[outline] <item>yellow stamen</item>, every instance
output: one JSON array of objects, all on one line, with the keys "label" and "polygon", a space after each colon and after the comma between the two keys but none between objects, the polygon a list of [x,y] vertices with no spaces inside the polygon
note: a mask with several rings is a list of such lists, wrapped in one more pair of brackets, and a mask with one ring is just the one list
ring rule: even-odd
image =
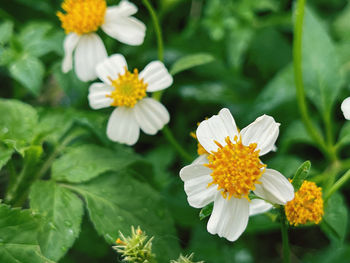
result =
[{"label": "yellow stamen", "polygon": [[116,240],[116,243],[122,245],[126,245],[126,243],[119,238]]},{"label": "yellow stamen", "polygon": [[256,150],[257,145],[256,143],[252,143],[248,146],[243,145],[241,138],[238,139],[237,135],[234,139],[235,143],[232,142],[228,136],[224,141],[228,144],[223,147],[220,143],[215,142],[219,147],[219,149],[208,156],[209,163],[204,165],[214,171],[211,174],[213,181],[207,185],[208,187],[216,183],[217,189],[221,191],[222,197],[230,199],[232,196],[239,199],[243,197],[249,199],[248,195],[250,191],[255,190],[255,184],[261,183],[258,180],[264,172],[266,165],[262,164],[259,158],[259,150]]},{"label": "yellow stamen", "polygon": [[316,186],[315,182],[304,181],[299,190],[295,194],[294,199],[285,205],[285,212],[287,219],[290,223],[292,225],[306,224],[308,222],[313,222],[316,224],[320,223],[324,214],[324,209],[322,195],[322,189]]},{"label": "yellow stamen", "polygon": [[67,13],[57,12],[57,15],[60,20],[62,24],[62,28],[65,30],[66,34],[73,32],[79,35],[97,31],[100,26],[104,23],[104,19],[107,7],[105,0],[65,0],[62,4],[62,9]]},{"label": "yellow stamen", "polygon": [[147,83],[143,83],[143,79],[139,79],[138,70],[135,68],[133,73],[129,72],[125,67],[125,72],[123,75],[119,75],[117,79],[113,80],[109,78],[112,83],[112,85],[115,89],[111,94],[106,96],[114,99],[110,106],[119,106],[134,107],[137,102],[146,96]]}]

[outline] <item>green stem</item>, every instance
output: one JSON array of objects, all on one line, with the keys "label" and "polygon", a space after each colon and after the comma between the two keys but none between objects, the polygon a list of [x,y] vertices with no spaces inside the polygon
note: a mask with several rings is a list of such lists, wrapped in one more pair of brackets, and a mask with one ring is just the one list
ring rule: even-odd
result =
[{"label": "green stem", "polygon": [[343,186],[350,178],[350,170],[348,170],[343,176],[334,183],[327,193],[324,199],[325,204],[327,201],[331,196],[335,192]]},{"label": "green stem", "polygon": [[288,235],[288,228],[283,207],[280,208],[281,224],[282,243],[283,245],[283,262],[286,263],[290,263],[290,249]]},{"label": "green stem", "polygon": [[295,14],[294,37],[293,48],[293,59],[294,73],[296,89],[297,100],[299,109],[303,123],[312,138],[320,147],[320,149],[328,159],[333,160],[337,159],[334,151],[329,150],[322,135],[315,127],[310,118],[307,106],[305,94],[303,81],[302,62],[302,40],[303,28],[305,5],[305,0],[298,0],[296,9]]},{"label": "green stem", "polygon": [[170,129],[166,126],[164,126],[163,130],[162,130],[164,135],[167,139],[173,146],[177,151],[182,158],[186,161],[192,162],[191,161],[193,160],[192,156],[185,151],[177,141],[174,137]]}]

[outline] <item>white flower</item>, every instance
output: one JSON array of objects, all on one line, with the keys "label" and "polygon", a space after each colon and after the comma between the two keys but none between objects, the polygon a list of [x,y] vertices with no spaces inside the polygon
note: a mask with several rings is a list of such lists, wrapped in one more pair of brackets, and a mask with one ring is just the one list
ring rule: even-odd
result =
[{"label": "white flower", "polygon": [[275,204],[285,204],[294,198],[294,189],[290,182],[281,174],[277,171],[272,169],[266,169],[266,165],[262,163],[259,157],[272,150],[279,133],[279,125],[272,117],[265,115],[258,118],[239,133],[232,115],[228,109],[222,109],[218,114],[200,123],[196,133],[199,142],[209,154],[207,158],[201,157],[194,163],[183,168],[180,172],[180,176],[183,181],[189,204],[197,209],[214,202],[213,210],[207,225],[208,231],[212,234],[216,234],[231,241],[236,241],[246,228],[249,216],[267,209],[259,199],[249,200],[248,194],[252,191],[261,198]]},{"label": "white flower", "polygon": [[347,98],[343,101],[341,105],[341,109],[345,118],[345,119],[350,120],[350,97]]},{"label": "white flower", "polygon": [[64,51],[65,53],[62,65],[62,71],[66,73],[72,69],[73,59],[73,54],[74,50],[75,71],[79,79],[83,81],[89,81],[96,78],[95,68],[98,63],[104,60],[107,56],[107,52],[101,38],[95,32],[100,28],[108,35],[128,45],[140,45],[143,43],[146,28],[144,24],[132,16],[137,12],[137,7],[133,4],[125,0],[122,1],[116,6],[107,7],[105,0],[65,0],[61,7],[67,13],[58,12],[57,14],[67,35],[64,41]]},{"label": "white flower", "polygon": [[143,71],[139,74],[136,68],[132,73],[127,70],[127,64],[124,57],[119,54],[115,54],[97,65],[96,70],[98,76],[104,83],[94,83],[90,86],[88,98],[91,108],[95,109],[99,109],[111,106],[117,107],[112,113],[109,119],[107,127],[107,136],[113,141],[132,145],[136,143],[139,137],[139,133],[140,127],[146,134],[155,135],[163,126],[169,122],[170,117],[166,108],[159,102],[151,98],[148,98],[146,92],[154,92],[168,88],[173,82],[172,76],[168,72],[163,63],[159,61],[154,61],[148,64]]}]

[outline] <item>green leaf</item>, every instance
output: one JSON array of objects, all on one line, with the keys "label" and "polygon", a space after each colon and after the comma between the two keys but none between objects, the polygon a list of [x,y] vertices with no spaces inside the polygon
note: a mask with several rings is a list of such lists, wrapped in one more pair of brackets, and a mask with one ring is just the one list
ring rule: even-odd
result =
[{"label": "green leaf", "polygon": [[5,146],[0,145],[0,171],[4,165],[5,166],[10,159],[14,151],[13,149],[4,147]]},{"label": "green leaf", "polygon": [[14,25],[12,21],[6,21],[0,24],[0,45],[3,45],[7,43],[10,39],[13,33],[13,27]]},{"label": "green leaf", "polygon": [[9,65],[9,71],[12,77],[19,82],[32,93],[35,95],[39,95],[44,75],[44,65],[39,59],[28,54],[24,53],[22,56]]},{"label": "green leaf", "polygon": [[73,244],[75,240],[79,235],[83,214],[83,203],[77,196],[67,189],[61,187],[52,181],[37,181],[32,186],[30,194],[30,206],[33,210],[38,212],[43,215],[45,222],[39,232],[38,239],[43,254],[52,260],[57,261],[64,255]]},{"label": "green leaf", "polygon": [[199,216],[200,220],[202,220],[211,215],[213,209],[213,205],[215,204],[212,203],[208,205],[201,209],[201,212],[200,210]]},{"label": "green leaf", "polygon": [[74,183],[87,181],[107,171],[120,171],[136,160],[136,157],[124,151],[114,151],[95,145],[83,145],[69,149],[68,152],[54,162],[52,166],[52,177],[56,180],[72,182]]},{"label": "green leaf", "polygon": [[347,208],[343,196],[338,193],[335,193],[330,197],[325,205],[325,213],[322,221],[321,228],[330,239],[339,242],[343,242],[346,235],[347,223],[348,215]]},{"label": "green leaf", "polygon": [[303,143],[311,145],[315,145],[313,141],[307,132],[304,125],[303,124],[300,120],[297,120],[289,124],[286,130],[282,136],[281,143],[281,151],[284,152],[288,150],[290,146],[292,146],[296,144],[297,143]]},{"label": "green leaf", "polygon": [[39,228],[39,223],[38,218],[34,217],[30,210],[12,209],[8,206],[0,204],[0,262],[7,263],[54,263],[42,255],[37,239],[37,235]]},{"label": "green leaf", "polygon": [[29,105],[15,100],[10,100],[0,99],[0,112],[5,114],[0,114],[0,140],[17,150],[19,152],[23,154],[24,148],[28,146],[33,139],[35,132],[35,128],[37,124],[38,117],[35,109]]},{"label": "green leaf", "polygon": [[337,146],[341,148],[342,147],[347,145],[350,144],[350,123],[348,120],[343,126],[340,131],[339,137],[338,141]]},{"label": "green leaf", "polygon": [[303,71],[304,83],[306,94],[324,116],[330,114],[332,107],[338,95],[344,81],[344,76],[340,74],[340,68],[339,59],[334,44],[324,28],[320,20],[307,8],[305,15],[303,34],[303,48],[302,52],[303,58]]},{"label": "green leaf", "polygon": [[311,168],[311,162],[309,161],[305,161],[297,170],[293,178],[292,184],[294,188],[294,192],[297,192],[306,178],[307,178]]},{"label": "green leaf", "polygon": [[194,67],[209,63],[213,61],[214,61],[214,57],[212,55],[204,53],[200,53],[202,54],[196,54],[185,56],[177,60],[172,66],[170,70],[170,74],[173,75],[189,69]]},{"label": "green leaf", "polygon": [[113,243],[118,236],[118,231],[128,234],[131,225],[139,226],[150,236],[155,236],[153,245],[154,251],[158,258],[159,262],[168,262],[170,258],[174,258],[178,255],[179,249],[179,245],[177,241],[175,230],[171,216],[166,208],[160,195],[146,184],[138,182],[130,176],[126,171],[122,173],[111,173],[100,176],[85,184],[70,186],[69,187],[81,194],[86,202],[88,211],[91,219],[98,233],[104,237],[108,243]]}]

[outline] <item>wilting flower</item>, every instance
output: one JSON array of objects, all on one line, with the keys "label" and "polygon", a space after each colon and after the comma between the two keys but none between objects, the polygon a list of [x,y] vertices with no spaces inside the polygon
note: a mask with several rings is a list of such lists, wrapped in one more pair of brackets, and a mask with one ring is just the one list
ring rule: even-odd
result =
[{"label": "wilting flower", "polygon": [[347,98],[343,101],[341,105],[341,109],[345,118],[345,119],[350,120],[350,97]]},{"label": "wilting flower", "polygon": [[113,247],[117,252],[121,254],[124,262],[128,262],[133,263],[137,262],[144,263],[155,263],[155,256],[152,252],[152,244],[153,236],[149,239],[145,232],[143,232],[138,226],[136,230],[132,225],[131,230],[131,236],[124,237],[123,233],[119,232],[120,236],[116,241],[117,245]]},{"label": "wilting flower", "polygon": [[309,222],[312,222],[316,224],[320,223],[324,214],[324,204],[322,196],[322,189],[313,182],[309,181],[304,181],[299,190],[295,194],[294,199],[288,202],[285,207],[285,212],[287,219],[291,225],[297,226],[300,224],[305,224]]},{"label": "wilting flower", "polygon": [[96,68],[97,75],[104,83],[94,83],[90,86],[88,98],[91,108],[95,109],[99,109],[111,106],[116,107],[109,119],[107,127],[107,135],[111,140],[130,145],[135,144],[139,137],[140,127],[146,134],[155,135],[163,126],[169,122],[170,117],[166,108],[159,102],[151,98],[148,98],[146,92],[154,92],[168,88],[173,82],[172,76],[168,72],[163,63],[159,61],[154,61],[148,64],[139,74],[137,69],[131,72],[127,70],[127,64],[124,57],[118,53],[102,61]]},{"label": "wilting flower", "polygon": [[196,133],[199,142],[209,154],[207,163],[197,163],[186,166],[180,172],[180,177],[184,182],[189,204],[194,207],[199,208],[203,207],[214,201],[214,207],[207,226],[209,232],[226,238],[231,241],[235,241],[240,236],[247,226],[252,201],[249,200],[248,194],[252,191],[258,196],[274,204],[285,204],[294,198],[293,186],[284,176],[274,169],[266,169],[266,165],[262,163],[259,157],[272,150],[279,133],[279,125],[272,117],[265,115],[258,118],[239,133],[232,115],[228,109],[222,109],[218,114],[200,123]]},{"label": "wilting flower", "polygon": [[132,16],[137,12],[137,7],[133,4],[124,0],[115,6],[107,7],[106,0],[65,0],[62,5],[62,8],[66,13],[56,12],[67,35],[64,41],[64,50],[65,54],[62,66],[63,73],[72,70],[73,58],[72,59],[74,50],[75,71],[79,79],[86,81],[92,80],[96,78],[95,68],[97,64],[107,57],[107,52],[101,38],[95,32],[100,28],[108,35],[126,44],[133,45],[139,45],[143,43],[146,28],[144,24]]}]

